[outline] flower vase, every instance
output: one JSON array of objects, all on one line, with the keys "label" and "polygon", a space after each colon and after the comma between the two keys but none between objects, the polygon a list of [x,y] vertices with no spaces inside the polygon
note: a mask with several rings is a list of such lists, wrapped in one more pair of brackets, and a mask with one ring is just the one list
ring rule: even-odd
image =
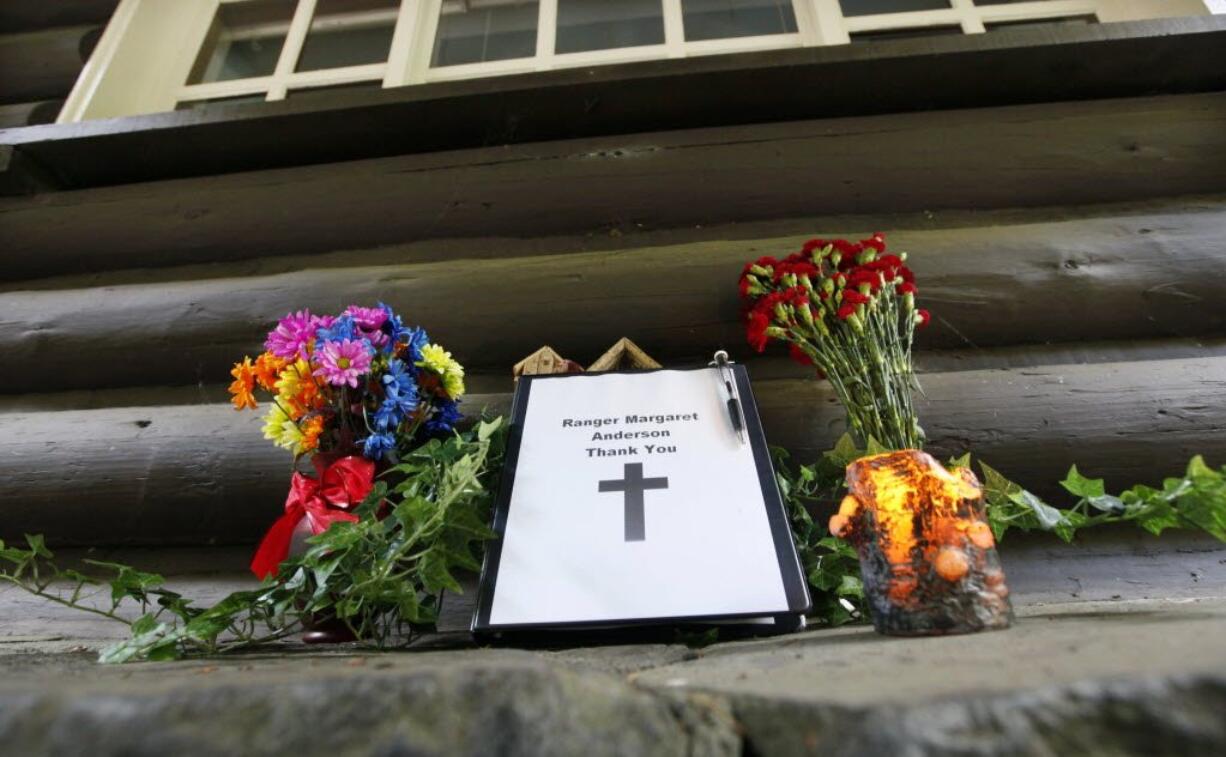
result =
[{"label": "flower vase", "polygon": [[846,467],[846,481],[850,492],[829,524],[831,532],[851,542],[858,551],[865,595],[877,632],[888,635],[911,636],[956,634],[1006,628],[1012,621],[1012,609],[993,535],[986,518],[982,489],[973,472],[964,467],[949,471],[924,451],[910,449],[860,458]]}]

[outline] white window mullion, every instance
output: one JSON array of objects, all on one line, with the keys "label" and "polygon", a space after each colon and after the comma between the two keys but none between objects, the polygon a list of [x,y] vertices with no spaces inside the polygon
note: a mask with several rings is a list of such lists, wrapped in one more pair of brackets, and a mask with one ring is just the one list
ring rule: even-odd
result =
[{"label": "white window mullion", "polygon": [[816,44],[823,45],[833,45],[846,44],[850,42],[850,38],[840,4],[838,0],[807,0],[810,10],[810,14],[816,25],[817,40]]},{"label": "white window mullion", "polygon": [[680,58],[685,56],[685,46],[683,14],[680,0],[663,0],[663,10],[665,41],[665,46],[668,58]]},{"label": "white window mullion", "polygon": [[271,102],[285,99],[288,89],[289,77],[294,71],[310,28],[317,0],[299,0],[296,10],[289,26],[280,56],[272,78],[273,82],[266,99]]},{"label": "white window mullion", "polygon": [[430,66],[433,53],[435,37],[438,30],[442,8],[442,0],[415,0],[418,7],[416,31],[411,42],[405,84],[416,84],[426,82],[431,75]]},{"label": "white window mullion", "polygon": [[816,46],[822,44],[819,34],[819,28],[816,18],[816,14],[812,0],[793,0],[792,4],[798,30],[803,46]]},{"label": "white window mullion", "polygon": [[974,5],[973,0],[951,0],[954,10],[958,12],[963,33],[966,34],[975,34],[984,33],[986,29],[982,20],[978,13],[978,9]]},{"label": "white window mullion", "polygon": [[402,86],[409,83],[410,64],[421,19],[421,7],[424,3],[414,0],[401,0],[389,53],[387,68],[383,82],[383,88]]},{"label": "white window mullion", "polygon": [[539,0],[536,51],[535,57],[537,70],[548,70],[553,67],[557,32],[557,8],[558,0]]}]

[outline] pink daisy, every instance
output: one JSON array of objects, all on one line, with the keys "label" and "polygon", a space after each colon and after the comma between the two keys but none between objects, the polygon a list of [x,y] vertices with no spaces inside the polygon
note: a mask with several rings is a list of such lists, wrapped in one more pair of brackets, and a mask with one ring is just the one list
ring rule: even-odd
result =
[{"label": "pink daisy", "polygon": [[344,340],[337,342],[325,342],[321,350],[315,356],[319,366],[313,374],[323,377],[328,383],[338,386],[347,384],[355,389],[358,385],[358,378],[371,369],[371,354],[364,341],[356,340]]},{"label": "pink daisy", "polygon": [[306,358],[306,346],[315,338],[317,329],[322,325],[322,319],[312,315],[308,308],[295,313],[291,313],[281,319],[273,331],[269,332],[265,345],[266,349],[277,357],[290,360],[300,357]]},{"label": "pink daisy", "polygon": [[358,327],[364,331],[374,331],[379,330],[387,318],[387,313],[379,308],[368,308],[355,305],[351,305],[345,310],[344,314],[350,316]]}]

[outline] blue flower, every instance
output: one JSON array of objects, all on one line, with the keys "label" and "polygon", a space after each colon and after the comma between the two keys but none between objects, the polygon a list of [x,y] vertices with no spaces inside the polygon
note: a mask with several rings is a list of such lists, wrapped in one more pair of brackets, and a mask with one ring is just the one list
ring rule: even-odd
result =
[{"label": "blue flower", "polygon": [[348,315],[343,315],[334,320],[331,326],[318,329],[316,333],[317,338],[322,341],[334,341],[353,340],[357,338],[357,326],[353,319]]},{"label": "blue flower", "polygon": [[418,327],[407,330],[408,358],[410,363],[415,364],[423,359],[422,354],[422,348],[429,344],[429,338],[424,328]]},{"label": "blue flower", "polygon": [[389,399],[382,403],[374,415],[375,426],[382,432],[388,432],[398,428],[404,417],[404,413],[401,409],[400,404],[394,400]]},{"label": "blue flower", "polygon": [[395,441],[394,437],[391,433],[384,432],[372,434],[364,439],[364,456],[371,459],[377,460],[395,449]]},{"label": "blue flower", "polygon": [[387,317],[381,326],[381,330],[388,338],[386,343],[383,348],[385,352],[391,353],[399,342],[403,339],[406,330],[403,324],[401,317],[395,314],[391,307],[380,301],[377,305],[379,309],[383,310]]},{"label": "blue flower", "polygon": [[386,395],[390,398],[399,398],[403,396],[411,397],[415,408],[417,392],[417,386],[408,366],[403,361],[394,358],[389,360],[386,372],[381,379]]},{"label": "blue flower", "polygon": [[450,433],[463,416],[458,407],[459,401],[443,400],[438,406],[435,412],[425,425],[427,430],[432,433]]}]

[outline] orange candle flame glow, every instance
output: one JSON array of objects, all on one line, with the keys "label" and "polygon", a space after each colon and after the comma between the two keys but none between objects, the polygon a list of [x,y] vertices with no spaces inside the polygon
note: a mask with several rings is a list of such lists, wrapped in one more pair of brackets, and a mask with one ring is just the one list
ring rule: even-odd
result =
[{"label": "orange candle flame glow", "polygon": [[[846,476],[850,492],[828,524],[832,533],[855,544],[860,554],[866,592],[877,622],[881,614],[911,613],[914,618],[899,617],[890,633],[945,633],[1008,625],[1011,612],[990,526],[986,522],[981,486],[969,468],[948,470],[923,451],[907,450],[863,457],[848,466]],[[943,619],[942,612],[955,619],[959,613],[969,613],[977,627],[963,628],[953,620]]]}]

